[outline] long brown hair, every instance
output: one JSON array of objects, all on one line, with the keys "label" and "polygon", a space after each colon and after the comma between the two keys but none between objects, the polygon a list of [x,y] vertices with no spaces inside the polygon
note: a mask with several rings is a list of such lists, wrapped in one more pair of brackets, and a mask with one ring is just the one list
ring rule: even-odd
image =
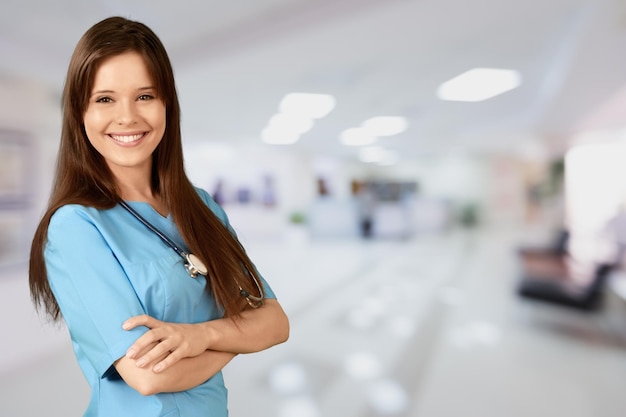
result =
[{"label": "long brown hair", "polygon": [[62,98],[63,110],[61,138],[53,187],[47,208],[36,231],[32,242],[29,269],[29,281],[31,297],[37,309],[42,307],[55,322],[62,314],[48,282],[44,253],[50,219],[57,209],[66,204],[78,204],[103,209],[113,208],[121,199],[115,180],[104,159],[89,142],[84,128],[83,119],[96,72],[101,62],[109,57],[132,51],[143,56],[160,98],[164,101],[166,108],[166,127],[163,138],[153,153],[151,185],[153,193],[159,196],[168,208],[189,249],[205,263],[208,269],[208,286],[227,316],[238,317],[248,303],[241,297],[235,279],[246,291],[256,293],[252,278],[260,280],[254,267],[240,243],[204,203],[185,174],[180,129],[180,110],[171,63],[164,47],[153,31],[143,24],[120,17],[110,17],[92,26],[78,42],[70,62]]}]

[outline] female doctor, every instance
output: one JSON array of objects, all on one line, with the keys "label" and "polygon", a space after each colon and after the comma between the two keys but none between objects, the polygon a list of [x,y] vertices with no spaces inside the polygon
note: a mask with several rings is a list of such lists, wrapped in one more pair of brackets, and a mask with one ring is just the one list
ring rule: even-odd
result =
[{"label": "female doctor", "polygon": [[85,416],[119,417],[178,416],[227,416],[227,391],[220,371],[236,354],[260,351],[288,340],[289,321],[266,281],[261,277],[236,238],[225,214],[206,192],[193,186],[185,175],[181,142],[180,113],[171,63],[161,42],[148,26],[115,16],[95,24],[80,38],[70,62],[63,94],[62,134],[54,184],[48,207],[35,234],[31,250],[29,278],[32,300],[54,320],[63,318],[69,330],[75,354],[93,393]]}]

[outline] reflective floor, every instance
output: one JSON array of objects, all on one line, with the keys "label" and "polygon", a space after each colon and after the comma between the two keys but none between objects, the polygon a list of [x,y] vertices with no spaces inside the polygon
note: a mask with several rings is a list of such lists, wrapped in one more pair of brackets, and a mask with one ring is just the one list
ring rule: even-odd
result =
[{"label": "reflective floor", "polygon": [[[626,413],[626,301],[611,297],[605,312],[590,315],[517,299],[514,293],[518,267],[513,249],[519,241],[519,232],[501,231],[460,231],[419,237],[408,241],[340,241],[312,242],[294,234],[286,241],[245,241],[251,257],[274,288],[291,319],[292,330],[289,342],[265,352],[237,357],[224,371],[230,394],[230,416],[285,417],[356,417],[391,416],[419,417],[492,416],[519,416],[618,417]],[[58,351],[20,371],[0,376],[0,416],[80,416],[89,396],[68,344],[66,349]]]}]

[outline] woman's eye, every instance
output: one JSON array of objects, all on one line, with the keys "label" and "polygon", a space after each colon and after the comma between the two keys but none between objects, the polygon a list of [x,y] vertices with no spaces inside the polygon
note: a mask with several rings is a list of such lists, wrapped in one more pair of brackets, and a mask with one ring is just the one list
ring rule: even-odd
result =
[{"label": "woman's eye", "polygon": [[101,98],[97,98],[96,101],[98,103],[108,103],[112,102],[112,99],[109,97],[99,97]]},{"label": "woman's eye", "polygon": [[140,96],[139,95],[138,99],[143,101],[147,100],[151,100],[154,99],[154,96],[148,94],[144,94]]}]

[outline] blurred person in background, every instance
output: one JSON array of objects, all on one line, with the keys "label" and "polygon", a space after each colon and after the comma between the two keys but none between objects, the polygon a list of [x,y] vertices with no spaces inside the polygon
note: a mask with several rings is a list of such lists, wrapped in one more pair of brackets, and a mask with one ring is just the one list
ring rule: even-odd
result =
[{"label": "blurred person in background", "polygon": [[257,271],[230,226],[225,213],[206,191],[193,186],[185,174],[180,129],[180,111],[171,64],[163,45],[153,31],[141,23],[114,16],[95,24],[80,39],[70,62],[64,90],[62,131],[54,186],[48,206],[32,241],[29,276],[31,293],[36,308],[43,308],[53,321],[63,318],[69,330],[77,360],[93,391],[85,416],[212,416],[227,416],[227,391],[220,371],[238,354],[263,350],[287,340],[289,332],[288,320],[269,285]]},{"label": "blurred person in background", "polygon": [[358,182],[354,181],[352,185],[353,193],[356,197],[357,209],[359,220],[359,225],[361,237],[368,239],[373,236],[373,226],[376,198],[370,183],[366,182]]}]

